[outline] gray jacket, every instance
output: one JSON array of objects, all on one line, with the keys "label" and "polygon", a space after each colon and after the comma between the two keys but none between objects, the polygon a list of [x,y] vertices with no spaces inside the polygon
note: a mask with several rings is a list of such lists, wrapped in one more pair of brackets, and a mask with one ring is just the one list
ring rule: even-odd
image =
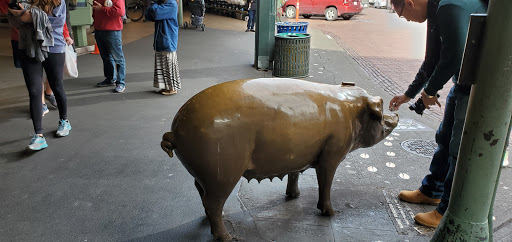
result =
[{"label": "gray jacket", "polygon": [[51,23],[46,13],[37,7],[32,7],[27,3],[21,3],[24,8],[31,12],[33,23],[25,23],[21,21],[19,17],[16,17],[9,13],[8,18],[11,25],[19,30],[19,49],[25,50],[26,54],[29,58],[35,58],[37,61],[42,62],[48,57],[49,47],[54,45],[54,40],[52,34],[52,28]]}]

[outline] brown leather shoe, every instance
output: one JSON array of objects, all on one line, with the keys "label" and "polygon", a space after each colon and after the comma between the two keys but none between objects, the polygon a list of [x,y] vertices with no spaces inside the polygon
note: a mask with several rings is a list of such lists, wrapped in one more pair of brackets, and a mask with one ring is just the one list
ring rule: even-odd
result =
[{"label": "brown leather shoe", "polygon": [[440,203],[441,199],[436,199],[428,197],[422,193],[421,192],[420,190],[417,190],[413,191],[401,191],[399,195],[398,196],[401,200],[412,203],[424,204],[433,205],[437,205]]},{"label": "brown leather shoe", "polygon": [[417,223],[424,226],[435,228],[437,228],[443,216],[435,210],[434,210],[431,212],[423,213],[419,213],[415,215],[414,219],[416,222]]}]

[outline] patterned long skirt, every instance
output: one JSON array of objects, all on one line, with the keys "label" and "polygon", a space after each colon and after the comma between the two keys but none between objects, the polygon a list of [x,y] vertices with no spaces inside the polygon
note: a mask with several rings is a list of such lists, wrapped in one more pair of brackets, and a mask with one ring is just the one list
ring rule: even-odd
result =
[{"label": "patterned long skirt", "polygon": [[174,91],[181,89],[181,84],[180,80],[178,63],[177,56],[177,52],[155,52],[155,58],[154,81],[154,87],[156,88],[169,90]]}]

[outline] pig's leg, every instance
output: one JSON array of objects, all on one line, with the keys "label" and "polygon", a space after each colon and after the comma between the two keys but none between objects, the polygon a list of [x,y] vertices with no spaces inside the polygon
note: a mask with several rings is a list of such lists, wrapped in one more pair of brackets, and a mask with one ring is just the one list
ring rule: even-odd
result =
[{"label": "pig's leg", "polygon": [[299,172],[295,172],[293,173],[289,173],[288,176],[288,180],[286,192],[286,195],[291,198],[295,198],[299,197],[300,193],[298,186]]},{"label": "pig's leg", "polygon": [[334,213],[331,202],[330,195],[331,188],[332,182],[336,169],[336,167],[324,166],[320,166],[316,168],[317,178],[319,186],[319,202],[318,200],[317,208],[321,210],[322,214],[331,216],[335,214]]},{"label": "pig's leg", "polygon": [[238,181],[236,180],[232,183],[220,183],[212,181],[210,182],[208,181],[204,184],[208,184],[204,188],[205,193],[202,199],[204,208],[205,208],[210,224],[211,228],[211,232],[216,240],[232,240],[231,236],[227,230],[222,220],[222,212],[225,202],[235,186]]},{"label": "pig's leg", "polygon": [[195,186],[199,193],[201,198],[202,199],[204,195],[204,191],[202,187],[198,182],[199,181],[195,180]]},{"label": "pig's leg", "polygon": [[330,195],[333,178],[335,174],[337,167],[346,153],[344,150],[340,151],[340,146],[338,145],[342,142],[335,140],[330,141],[332,142],[328,142],[320,154],[318,160],[318,165],[315,167],[319,186],[319,200],[317,206],[317,208],[321,210],[322,214],[331,216],[335,214],[334,213],[331,202]]},{"label": "pig's leg", "polygon": [[[199,193],[201,198],[202,199],[204,195],[204,190],[200,184],[199,184],[197,180],[195,180],[195,186]],[[205,214],[208,215],[208,213],[205,209]]]}]

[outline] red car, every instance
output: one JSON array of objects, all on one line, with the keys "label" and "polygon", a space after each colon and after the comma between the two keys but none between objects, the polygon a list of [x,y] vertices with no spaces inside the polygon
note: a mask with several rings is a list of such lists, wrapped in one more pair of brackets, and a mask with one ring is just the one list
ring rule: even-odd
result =
[{"label": "red car", "polygon": [[[336,20],[340,15],[343,19],[347,20],[351,18],[362,11],[363,7],[360,0],[299,0],[299,15],[301,15],[305,18],[308,18],[314,15],[325,15],[326,19],[330,21]],[[284,15],[288,18],[295,18],[296,12],[296,8],[297,0],[287,0],[283,6],[283,11]]]}]

